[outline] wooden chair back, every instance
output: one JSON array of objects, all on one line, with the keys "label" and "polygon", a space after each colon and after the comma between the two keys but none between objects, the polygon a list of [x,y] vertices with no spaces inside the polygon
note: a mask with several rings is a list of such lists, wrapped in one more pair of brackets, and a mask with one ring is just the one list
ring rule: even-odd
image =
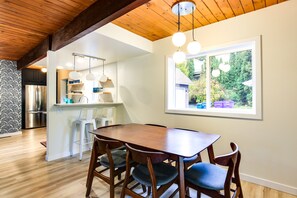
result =
[{"label": "wooden chair back", "polygon": [[153,151],[147,149],[143,150],[142,149],[141,147],[137,147],[127,144],[125,144],[128,151],[128,156],[130,156],[130,159],[137,163],[142,164],[147,164],[150,162],[153,164],[160,163],[167,159],[168,159],[169,155],[166,154],[161,152]]},{"label": "wooden chair back", "polygon": [[230,145],[233,151],[234,152],[232,152],[228,154],[218,156],[214,158],[214,162],[219,165],[228,167],[227,175],[226,178],[224,186],[224,194],[226,197],[230,197],[230,183],[232,182],[232,178],[236,166],[239,167],[240,160],[236,160],[238,159],[239,148],[238,145],[232,142],[231,141]]},{"label": "wooden chair back", "polygon": [[97,152],[101,154],[102,155],[109,152],[113,149],[119,148],[120,147],[124,145],[124,144],[120,142],[115,140],[105,139],[95,136],[94,135],[94,140],[97,144],[98,146],[94,148],[97,148]]}]

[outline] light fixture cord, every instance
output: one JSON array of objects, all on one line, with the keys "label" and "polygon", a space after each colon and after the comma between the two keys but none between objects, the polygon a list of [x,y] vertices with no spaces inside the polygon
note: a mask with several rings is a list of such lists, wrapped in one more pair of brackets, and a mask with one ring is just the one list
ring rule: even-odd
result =
[{"label": "light fixture cord", "polygon": [[74,71],[76,71],[75,68],[75,54],[74,57]]},{"label": "light fixture cord", "polygon": [[178,3],[178,33],[180,30],[180,3]]},{"label": "light fixture cord", "polygon": [[194,24],[194,6],[192,6],[192,38],[194,42],[195,40],[194,27],[195,27]]},{"label": "light fixture cord", "polygon": [[91,58],[89,58],[89,73],[91,73]]}]

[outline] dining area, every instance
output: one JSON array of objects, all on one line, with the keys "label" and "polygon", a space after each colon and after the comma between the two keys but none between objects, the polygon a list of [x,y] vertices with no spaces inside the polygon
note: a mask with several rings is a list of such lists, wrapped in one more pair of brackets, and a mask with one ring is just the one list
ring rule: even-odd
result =
[{"label": "dining area", "polygon": [[[141,124],[132,123],[128,124],[118,124],[100,127],[90,132],[94,137],[93,144],[86,183],[86,197],[89,197],[93,187],[93,179],[97,178],[108,184],[110,189],[109,196],[111,198],[115,197],[115,187],[121,188],[121,198],[127,197],[160,197],[170,187],[170,196],[167,192],[164,197],[201,197],[201,193],[211,197],[244,197],[243,194],[239,174],[239,167],[241,156],[237,143],[230,143],[231,148],[229,153],[215,157],[213,146],[220,138],[220,135],[188,129],[178,128],[167,128],[166,126],[155,124]],[[208,159],[202,159],[201,154],[202,151],[207,151]],[[233,189],[229,189],[234,182]]]}]

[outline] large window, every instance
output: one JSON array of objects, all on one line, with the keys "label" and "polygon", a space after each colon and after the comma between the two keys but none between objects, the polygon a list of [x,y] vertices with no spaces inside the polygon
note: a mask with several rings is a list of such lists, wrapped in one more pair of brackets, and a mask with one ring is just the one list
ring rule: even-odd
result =
[{"label": "large window", "polygon": [[218,48],[205,51],[195,56],[189,56],[184,64],[175,64],[170,56],[167,61],[167,86],[166,113],[193,114],[211,116],[230,117],[241,118],[258,119],[262,119],[261,106],[261,62],[260,37],[246,40],[223,46]]}]

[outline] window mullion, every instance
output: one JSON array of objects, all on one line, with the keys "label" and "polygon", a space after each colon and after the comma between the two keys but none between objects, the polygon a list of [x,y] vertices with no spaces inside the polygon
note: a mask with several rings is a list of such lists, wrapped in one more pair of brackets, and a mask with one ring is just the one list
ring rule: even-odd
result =
[{"label": "window mullion", "polygon": [[210,92],[211,88],[210,90],[210,68],[209,61],[210,63],[209,59],[209,55],[207,55],[206,58],[206,109],[210,109],[211,105]]}]

